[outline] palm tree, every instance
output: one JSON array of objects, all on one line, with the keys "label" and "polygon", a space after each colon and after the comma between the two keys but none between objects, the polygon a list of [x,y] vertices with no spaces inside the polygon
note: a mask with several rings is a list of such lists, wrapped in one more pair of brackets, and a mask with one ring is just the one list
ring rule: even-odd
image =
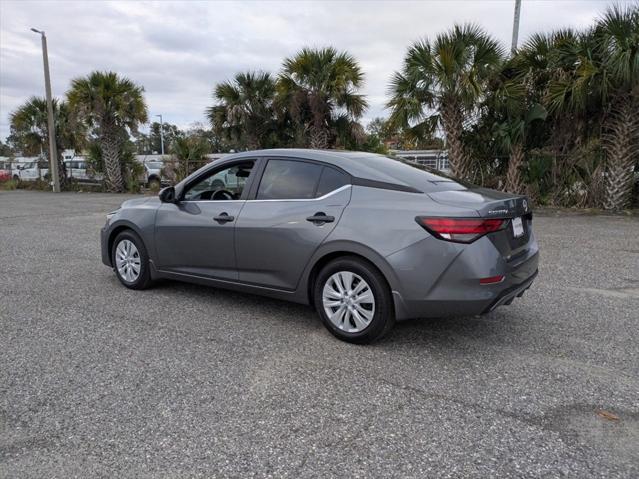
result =
[{"label": "palm tree", "polygon": [[308,144],[311,148],[326,149],[335,143],[336,123],[355,122],[360,118],[367,107],[367,103],[363,96],[356,92],[363,84],[363,74],[356,60],[346,52],[338,52],[332,47],[320,49],[304,48],[293,57],[284,60],[283,70],[278,79],[277,86],[279,103],[287,108],[297,127],[299,137],[309,138]]},{"label": "palm tree", "polygon": [[67,94],[70,107],[79,120],[88,127],[93,129],[97,136],[105,167],[105,177],[107,188],[111,191],[121,192],[124,188],[121,160],[121,150],[124,141],[130,133],[136,132],[139,124],[147,121],[147,109],[143,94],[144,89],[128,79],[120,76],[114,72],[100,72],[96,71],[85,77],[72,80],[71,89]]},{"label": "palm tree", "polygon": [[505,63],[500,73],[490,83],[484,106],[489,109],[489,113],[484,113],[484,118],[494,122],[492,126],[494,137],[499,148],[506,151],[509,156],[504,190],[513,193],[523,193],[522,171],[526,161],[526,138],[535,120],[545,120],[548,112],[538,101],[529,73],[525,71],[519,71],[515,66],[518,60],[513,60]]},{"label": "palm tree", "polygon": [[606,75],[602,77],[601,92],[612,91],[608,102],[610,115],[605,119],[603,138],[604,149],[606,153],[607,167],[605,182],[605,195],[604,208],[609,209],[621,209],[630,206],[633,184],[633,172],[639,152],[639,6],[624,8],[615,5],[607,11],[596,27],[595,33],[602,57],[602,62]]},{"label": "palm tree", "polygon": [[[48,150],[48,117],[46,99],[33,96],[10,114],[11,131],[21,140],[23,151],[38,151]],[[68,104],[53,98],[52,103],[53,108],[59,180],[62,188],[66,183],[66,172],[62,155],[63,150],[69,148],[77,148],[81,146],[82,132],[78,130],[78,125],[73,123],[70,118]]]},{"label": "palm tree", "polygon": [[434,41],[423,40],[412,45],[407,52],[402,70],[394,74],[390,86],[391,99],[386,106],[391,109],[391,121],[400,127],[408,129],[411,124],[425,132],[432,131],[440,122],[445,133],[452,174],[466,179],[472,176],[472,160],[464,150],[462,139],[464,124],[474,112],[486,88],[487,82],[494,74],[502,62],[503,52],[502,47],[478,26],[466,24],[462,26],[455,25],[451,31],[438,35]]},{"label": "palm tree", "polygon": [[180,136],[175,138],[171,145],[171,152],[174,157],[173,162],[169,164],[169,170],[167,172],[173,181],[178,182],[205,164],[205,155],[208,149],[208,145],[203,138],[196,136]]},{"label": "palm tree", "polygon": [[606,159],[604,182],[605,195],[603,204],[606,209],[620,209],[630,206],[634,165],[639,150],[639,52],[639,7],[629,7],[612,6],[598,21],[594,28],[559,44],[555,53],[556,72],[549,83],[546,98],[550,111],[557,115],[570,114],[577,115],[581,123],[593,125],[601,137]]},{"label": "palm tree", "polygon": [[[508,63],[521,78],[526,90],[526,106],[541,104],[546,112],[544,121],[526,125],[526,133],[528,137],[534,137],[538,152],[547,155],[550,161],[545,164],[549,174],[548,182],[552,187],[552,196],[561,203],[569,192],[574,190],[574,160],[582,156],[582,150],[594,151],[597,147],[599,134],[593,126],[601,112],[591,105],[582,104],[578,106],[566,101],[559,109],[556,94],[556,86],[569,79],[575,62],[575,52],[581,51],[582,56],[589,57],[588,52],[591,47],[588,42],[588,36],[570,29],[562,29],[548,34],[536,33],[522,46]],[[598,188],[592,188],[597,182],[595,177],[585,177],[592,204]],[[536,185],[529,185],[528,193],[536,189]]]},{"label": "palm tree", "polygon": [[225,135],[228,139],[235,139],[243,148],[254,149],[268,147],[269,137],[275,130],[275,116],[273,105],[275,94],[275,83],[270,74],[265,72],[247,72],[236,74],[232,80],[221,83],[215,87],[214,96],[217,104],[207,109],[207,115],[214,130]]}]

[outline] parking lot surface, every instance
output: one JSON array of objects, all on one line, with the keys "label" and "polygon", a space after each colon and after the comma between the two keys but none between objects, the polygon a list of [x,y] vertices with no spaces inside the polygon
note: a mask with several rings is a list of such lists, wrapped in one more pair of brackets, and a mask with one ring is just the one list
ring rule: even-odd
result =
[{"label": "parking lot surface", "polygon": [[237,293],[172,282],[141,292],[126,290],[100,261],[98,232],[107,214],[127,198],[121,195],[0,191],[0,477],[557,477],[639,477],[639,217],[566,215],[536,215],[534,225],[542,253],[540,275],[523,298],[486,316],[401,322],[385,339],[371,346],[353,346],[332,338],[309,307]]}]

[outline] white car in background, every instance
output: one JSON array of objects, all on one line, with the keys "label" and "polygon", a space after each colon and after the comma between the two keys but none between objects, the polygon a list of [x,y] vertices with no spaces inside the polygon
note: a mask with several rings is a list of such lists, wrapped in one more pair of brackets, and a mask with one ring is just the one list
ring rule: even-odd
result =
[{"label": "white car in background", "polygon": [[16,158],[12,165],[11,173],[14,180],[25,181],[48,180],[49,167],[48,163],[45,159],[39,158],[28,159]]},{"label": "white car in background", "polygon": [[104,175],[93,173],[88,166],[84,158],[85,157],[77,156],[72,159],[65,159],[64,161],[67,177],[70,178],[82,181],[98,181],[102,179]]},{"label": "white car in background", "polygon": [[156,188],[160,188],[164,183],[169,184],[165,181],[163,181],[162,174],[162,170],[165,164],[160,160],[144,160],[143,164],[145,171],[145,175],[144,182],[147,187],[155,186]]}]

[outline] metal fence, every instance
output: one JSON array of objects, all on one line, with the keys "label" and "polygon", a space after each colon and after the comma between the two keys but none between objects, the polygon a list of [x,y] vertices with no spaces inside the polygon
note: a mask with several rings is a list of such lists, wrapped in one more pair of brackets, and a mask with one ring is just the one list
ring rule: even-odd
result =
[{"label": "metal fence", "polygon": [[450,167],[447,150],[390,150],[391,153],[396,156],[431,168],[445,172],[449,171]]}]

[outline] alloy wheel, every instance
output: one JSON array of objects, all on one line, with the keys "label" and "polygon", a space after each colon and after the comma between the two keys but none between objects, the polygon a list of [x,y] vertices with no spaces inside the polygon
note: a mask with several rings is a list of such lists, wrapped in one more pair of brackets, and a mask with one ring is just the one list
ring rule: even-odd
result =
[{"label": "alloy wheel", "polygon": [[133,283],[138,279],[141,269],[141,263],[139,251],[133,242],[127,239],[124,239],[117,244],[115,255],[116,267],[121,278],[128,283]]},{"label": "alloy wheel", "polygon": [[322,296],[324,310],[331,323],[341,330],[351,333],[359,333],[369,326],[375,314],[375,298],[372,290],[368,284],[362,277],[355,273],[347,271],[339,271],[330,276],[324,286]]}]

